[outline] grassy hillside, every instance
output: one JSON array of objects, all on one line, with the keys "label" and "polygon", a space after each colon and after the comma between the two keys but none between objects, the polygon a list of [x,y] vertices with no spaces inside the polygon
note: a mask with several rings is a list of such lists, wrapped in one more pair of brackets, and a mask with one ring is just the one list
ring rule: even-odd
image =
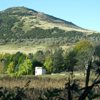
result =
[{"label": "grassy hillside", "polygon": [[[14,39],[31,38],[45,38],[58,37],[62,37],[69,36],[69,34],[71,34],[70,37],[73,34],[79,35],[83,35],[81,34],[85,32],[88,34],[88,33],[92,33],[95,31],[86,30],[81,28],[77,26],[71,22],[66,21],[49,15],[35,11],[34,10],[23,7],[12,7],[14,8],[9,8],[1,12],[0,13],[0,39],[12,39],[16,38]],[[39,37],[36,37],[37,36]]]},{"label": "grassy hillside", "polygon": [[[100,40],[99,36],[100,34],[100,33],[95,31],[89,30],[84,29],[79,27],[71,22],[66,21],[49,15],[42,13],[36,11],[25,7],[12,7],[14,8],[9,8],[5,10],[0,12],[0,45],[8,45],[9,42],[15,44],[13,45],[24,46],[42,45],[49,45],[56,44],[62,46],[69,46],[74,45],[79,41],[85,39],[87,39],[91,41],[92,42],[99,42]],[[7,50],[9,50],[8,48]]]}]

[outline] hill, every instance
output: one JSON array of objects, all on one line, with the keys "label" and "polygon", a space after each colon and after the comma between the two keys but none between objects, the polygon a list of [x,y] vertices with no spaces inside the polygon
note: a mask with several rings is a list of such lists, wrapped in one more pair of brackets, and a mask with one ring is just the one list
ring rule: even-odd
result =
[{"label": "hill", "polygon": [[[25,7],[12,7],[0,12],[0,44],[4,44],[8,42],[14,42],[15,44],[22,43],[22,45],[25,41],[30,40],[24,45],[29,45],[31,40],[31,44],[35,44],[34,43],[33,41],[37,41],[36,39],[40,39],[38,41],[40,41],[42,43],[49,41],[50,43],[48,44],[53,44],[55,40],[53,39],[53,42],[51,43],[52,39],[51,40],[49,39],[48,41],[48,38],[54,38],[60,38],[60,39],[57,43],[57,40],[56,43],[64,44],[66,43],[65,39],[61,39],[64,38],[67,38],[67,41],[69,41],[68,38],[70,38],[70,39],[74,37],[75,38],[79,37],[86,36],[93,33],[97,33],[98,36],[100,34],[97,31],[87,30],[80,27],[76,25],[71,22],[66,21],[52,16],[50,15],[45,14]],[[74,39],[73,43],[78,41],[76,38],[76,40]],[[38,44],[37,42],[36,44]],[[60,43],[61,42],[63,43]]]}]

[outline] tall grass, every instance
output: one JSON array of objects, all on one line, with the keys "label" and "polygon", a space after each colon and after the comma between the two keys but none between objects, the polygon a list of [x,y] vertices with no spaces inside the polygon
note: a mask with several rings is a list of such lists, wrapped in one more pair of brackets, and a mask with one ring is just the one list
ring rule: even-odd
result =
[{"label": "tall grass", "polygon": [[[41,97],[41,95],[38,97],[36,97],[40,100],[85,100],[87,98],[90,100],[96,99],[96,98],[100,97],[100,94],[96,94],[93,92],[93,88],[96,86],[98,86],[99,88],[100,80],[98,80],[98,79],[100,75],[100,68],[99,68],[95,71],[97,75],[97,77],[96,77],[91,85],[89,85],[90,77],[91,61],[88,66],[87,74],[86,76],[85,87],[79,89],[79,85],[77,83],[76,85],[76,80],[71,80],[69,76],[68,82],[65,85],[65,87],[66,91],[61,90],[63,89],[58,89],[56,88],[52,90],[47,89],[47,92],[44,93],[44,97],[45,98]],[[28,87],[31,81],[29,80],[23,88],[18,87],[14,87],[17,89],[17,94],[16,94],[12,92],[9,92],[7,95],[8,90],[6,89],[5,88],[4,92],[0,91],[0,99],[1,97],[2,99],[0,100],[19,100],[28,99],[25,94],[24,91],[24,87]],[[67,98],[65,99],[60,97],[61,92],[66,92],[67,96]],[[33,92],[34,90],[34,88],[30,88],[30,91]],[[78,97],[76,94],[76,96],[73,94],[78,93]],[[0,87],[0,90],[3,88],[4,87]],[[72,73],[71,76],[73,77]]]}]

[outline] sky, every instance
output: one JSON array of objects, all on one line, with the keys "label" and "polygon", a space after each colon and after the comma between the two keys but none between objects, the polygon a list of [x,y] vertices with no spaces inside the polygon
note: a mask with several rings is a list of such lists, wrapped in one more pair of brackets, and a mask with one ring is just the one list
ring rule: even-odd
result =
[{"label": "sky", "polygon": [[80,27],[87,29],[98,31],[100,31],[100,0],[1,0],[0,3],[0,11],[2,11],[8,8],[15,7],[22,7],[22,6],[35,10],[39,12],[42,12],[46,14],[51,15],[58,18],[71,22]]}]

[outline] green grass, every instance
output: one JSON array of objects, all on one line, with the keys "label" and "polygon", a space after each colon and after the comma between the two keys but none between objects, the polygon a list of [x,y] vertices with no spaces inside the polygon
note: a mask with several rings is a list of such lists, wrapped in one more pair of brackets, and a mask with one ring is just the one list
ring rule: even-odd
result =
[{"label": "green grass", "polygon": [[[59,73],[54,75],[47,74],[45,75],[37,75],[39,76],[31,75],[22,75],[22,77],[27,78],[25,77],[29,78],[27,77],[31,78],[34,77],[45,78],[58,79],[68,79],[70,74],[70,73],[67,72],[66,75],[60,75]],[[82,75],[82,76],[73,75],[74,77],[73,78],[70,76],[71,79],[80,79],[85,80],[85,77],[87,77]],[[90,77],[91,79],[95,79],[96,78],[95,73],[94,75],[91,71],[91,76]],[[11,75],[7,74],[2,74],[1,72],[0,77],[9,76]],[[76,72],[75,71],[75,73],[76,73]],[[79,71],[79,73],[80,73],[80,72]]]}]

